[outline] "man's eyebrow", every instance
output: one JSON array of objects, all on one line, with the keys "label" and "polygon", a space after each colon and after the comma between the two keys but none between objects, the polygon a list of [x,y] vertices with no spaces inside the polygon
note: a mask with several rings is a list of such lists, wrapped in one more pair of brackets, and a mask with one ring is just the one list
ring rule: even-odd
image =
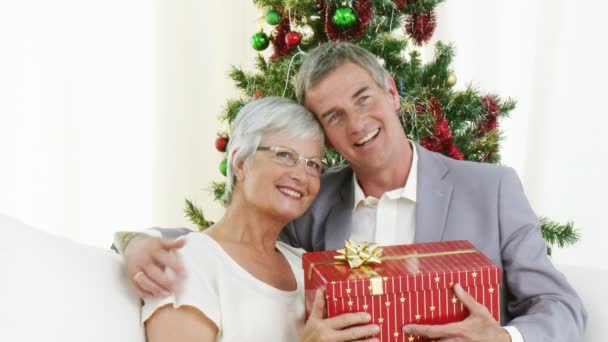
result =
[{"label": "man's eyebrow", "polygon": [[333,109],[330,109],[324,112],[320,115],[321,119],[324,119],[325,118],[334,112],[336,111],[332,108]]},{"label": "man's eyebrow", "polygon": [[[365,86],[361,88],[354,93],[351,98],[354,99],[369,89],[369,86]],[[324,112],[320,115],[321,119],[323,119],[333,113],[336,110],[333,108],[330,109]]]},{"label": "man's eyebrow", "polygon": [[369,86],[365,86],[363,87],[353,94],[352,97],[353,99],[357,97],[361,94],[369,89]]}]

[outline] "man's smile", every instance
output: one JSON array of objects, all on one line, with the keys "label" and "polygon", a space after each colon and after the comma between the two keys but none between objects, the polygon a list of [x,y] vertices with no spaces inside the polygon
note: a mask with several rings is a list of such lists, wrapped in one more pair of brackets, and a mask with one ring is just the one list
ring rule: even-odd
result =
[{"label": "man's smile", "polygon": [[376,128],[376,129],[368,133],[367,135],[356,142],[355,141],[355,146],[362,146],[371,140],[375,138],[376,138],[380,131],[380,128]]}]

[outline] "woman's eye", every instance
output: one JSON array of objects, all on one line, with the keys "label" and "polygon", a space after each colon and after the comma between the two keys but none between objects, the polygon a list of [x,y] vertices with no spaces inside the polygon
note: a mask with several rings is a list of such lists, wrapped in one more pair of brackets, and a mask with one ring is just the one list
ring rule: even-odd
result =
[{"label": "woman's eye", "polygon": [[289,152],[285,151],[277,151],[276,154],[277,157],[285,158],[289,158],[290,154]]}]

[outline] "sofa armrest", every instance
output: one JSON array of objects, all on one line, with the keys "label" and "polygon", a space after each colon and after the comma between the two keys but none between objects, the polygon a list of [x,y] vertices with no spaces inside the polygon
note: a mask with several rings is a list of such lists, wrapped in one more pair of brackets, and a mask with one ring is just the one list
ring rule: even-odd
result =
[{"label": "sofa armrest", "polygon": [[3,299],[0,308],[0,341],[45,341],[78,342],[87,341],[112,342],[145,342],[144,330],[140,322],[140,299],[130,292],[123,272],[121,257],[112,251],[81,244],[34,229],[15,220],[0,216],[0,234],[4,243],[0,247],[0,258],[3,264],[3,279],[0,283],[0,291]]}]

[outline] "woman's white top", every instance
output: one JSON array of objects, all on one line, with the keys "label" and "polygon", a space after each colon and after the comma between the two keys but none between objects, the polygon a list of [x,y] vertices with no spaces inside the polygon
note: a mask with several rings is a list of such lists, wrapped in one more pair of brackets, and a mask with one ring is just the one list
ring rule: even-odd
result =
[{"label": "woman's white top", "polygon": [[176,253],[183,263],[187,277],[180,281],[180,287],[173,296],[146,299],[142,311],[142,322],[146,321],[159,307],[172,303],[175,308],[185,305],[196,307],[218,326],[219,331],[216,341],[299,341],[305,322],[304,289],[301,256],[303,250],[291,247],[281,242],[277,242],[276,247],[287,259],[297,282],[297,289],[293,291],[282,291],[257,279],[230,257],[218,243],[205,233],[191,233],[184,237],[186,245]]}]

